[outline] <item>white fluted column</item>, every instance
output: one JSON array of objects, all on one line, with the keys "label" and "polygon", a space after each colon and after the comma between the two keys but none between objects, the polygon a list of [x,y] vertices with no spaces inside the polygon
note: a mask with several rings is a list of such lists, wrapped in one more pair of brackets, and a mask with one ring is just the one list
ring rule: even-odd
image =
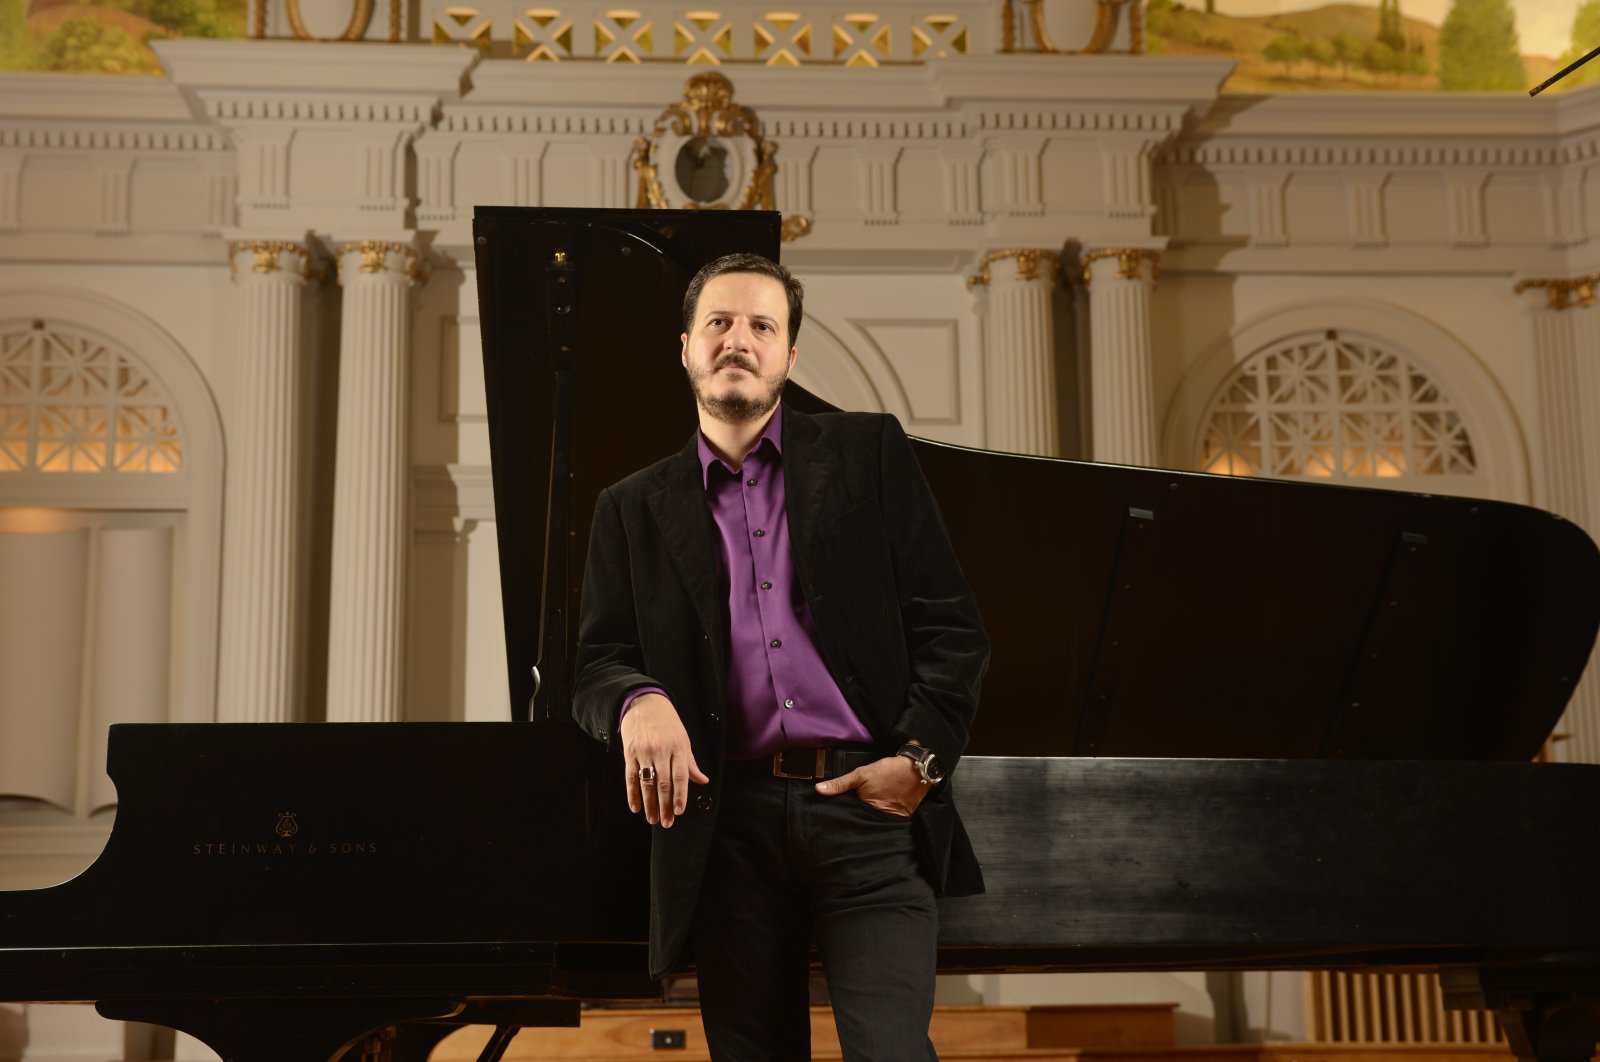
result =
[{"label": "white fluted column", "polygon": [[395,721],[402,717],[408,501],[407,385],[410,344],[410,292],[418,278],[418,254],[410,242],[367,240],[339,244],[337,254],[343,292],[332,555],[327,707],[328,721]]},{"label": "white fluted column", "polygon": [[1154,401],[1153,397],[1150,299],[1159,259],[1157,251],[1140,248],[1107,248],[1088,251],[1083,256],[1084,279],[1089,288],[1093,461],[1149,466],[1157,463]]},{"label": "white fluted column", "polygon": [[301,605],[299,403],[301,382],[301,316],[305,284],[311,272],[311,253],[304,241],[236,240],[230,249],[234,280],[238,290],[233,411],[229,423],[225,509],[217,717],[220,722],[278,722],[295,720],[301,703]]},{"label": "white fluted column", "polygon": [[[1593,537],[1600,531],[1600,426],[1591,421],[1594,410],[1600,409],[1600,309],[1594,305],[1598,274],[1574,279],[1527,279],[1514,289],[1523,295],[1539,415],[1537,504],[1578,524]],[[1556,732],[1567,735],[1568,745],[1557,752],[1561,759],[1600,764],[1600,675],[1592,661],[1567,707]]]},{"label": "white fluted column", "polygon": [[1057,456],[1060,452],[1052,295],[1060,264],[1057,253],[1040,249],[1009,248],[985,254],[978,274],[968,279],[969,289],[986,288],[985,329],[985,444],[988,449],[1012,453]]}]

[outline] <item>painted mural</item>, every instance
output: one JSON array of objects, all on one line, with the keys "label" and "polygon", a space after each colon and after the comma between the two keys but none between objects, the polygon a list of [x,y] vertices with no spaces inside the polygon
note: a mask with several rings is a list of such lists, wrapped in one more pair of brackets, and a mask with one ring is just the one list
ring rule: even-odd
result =
[{"label": "painted mural", "polygon": [[[1524,91],[1600,43],[1600,0],[1355,0],[1332,4],[1308,0],[1135,0],[1144,3],[1147,49],[1154,54],[1228,56],[1238,63],[1224,90],[1249,93],[1308,91]],[[159,74],[159,65],[148,42],[163,37],[244,37],[247,0],[0,0],[0,70]],[[1561,82],[1559,91],[1600,80],[1599,58]]]},{"label": "painted mural", "polygon": [[[1227,56],[1239,62],[1224,91],[1255,93],[1306,91],[1525,91],[1600,44],[1600,0],[1362,0],[1346,3],[1321,4],[1282,0],[1145,0],[1149,51],[1169,54]],[[1600,79],[1599,58],[1558,83],[1562,91]]]},{"label": "painted mural", "polygon": [[155,55],[148,45],[151,40],[170,37],[244,37],[247,0],[0,0],[0,71],[60,71],[120,74],[157,74],[161,71]]}]

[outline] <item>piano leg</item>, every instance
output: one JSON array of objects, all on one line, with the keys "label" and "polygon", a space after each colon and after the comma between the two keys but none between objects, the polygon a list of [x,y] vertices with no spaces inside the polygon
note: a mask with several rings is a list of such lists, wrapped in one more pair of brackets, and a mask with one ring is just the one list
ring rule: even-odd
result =
[{"label": "piano leg", "polygon": [[95,1009],[106,1018],[167,1026],[188,1033],[214,1049],[225,1062],[334,1062],[373,1031],[401,1023],[449,1017],[463,1010],[463,1001],[448,999],[331,999],[130,1001],[100,1002]]},{"label": "piano leg", "polygon": [[1593,964],[1567,961],[1548,964],[1441,969],[1440,977],[1447,1007],[1491,1009],[1495,1013],[1517,1058],[1526,1062],[1590,1062],[1600,1044],[1600,977]]}]

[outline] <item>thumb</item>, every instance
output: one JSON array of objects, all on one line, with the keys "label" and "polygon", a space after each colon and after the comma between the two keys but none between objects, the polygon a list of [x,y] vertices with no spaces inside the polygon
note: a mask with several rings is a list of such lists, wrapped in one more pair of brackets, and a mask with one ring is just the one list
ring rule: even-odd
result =
[{"label": "thumb", "polygon": [[815,787],[817,792],[823,795],[837,795],[860,787],[864,780],[858,767],[844,775],[817,783]]},{"label": "thumb", "polygon": [[694,783],[703,785],[709,783],[710,779],[701,771],[692,755],[691,754],[688,765],[688,777]]}]

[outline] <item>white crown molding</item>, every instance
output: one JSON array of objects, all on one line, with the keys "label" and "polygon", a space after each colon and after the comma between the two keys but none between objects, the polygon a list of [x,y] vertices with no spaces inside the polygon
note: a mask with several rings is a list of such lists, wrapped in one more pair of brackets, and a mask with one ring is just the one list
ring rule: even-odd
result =
[{"label": "white crown molding", "polygon": [[227,269],[226,247],[215,235],[205,233],[183,234],[148,234],[102,235],[86,232],[36,231],[0,232],[0,263],[10,264],[22,262],[122,265],[197,265]]},{"label": "white crown molding", "polygon": [[1371,93],[1307,93],[1267,95],[1230,95],[1222,97],[1196,129],[1195,136],[1252,136],[1349,137],[1369,142],[1390,137],[1419,138],[1434,142],[1457,138],[1550,138],[1563,131],[1557,118],[1573,104],[1560,96],[1529,99],[1524,93]]},{"label": "white crown molding", "polygon": [[0,148],[18,148],[32,151],[51,150],[108,152],[175,153],[230,152],[233,146],[224,132],[213,127],[196,124],[151,124],[147,125],[109,124],[102,115],[99,123],[64,124],[60,122],[35,119],[10,121],[0,118]]},{"label": "white crown molding", "polygon": [[271,97],[279,86],[290,86],[303,93],[335,91],[371,94],[423,94],[438,98],[457,98],[463,91],[469,71],[479,62],[480,54],[476,49],[439,47],[424,44],[180,39],[151,42],[172,83],[185,88],[240,89]]},{"label": "white crown molding", "polygon": [[1292,242],[1286,246],[1256,247],[1230,243],[1189,240],[1172,246],[1162,254],[1161,269],[1162,277],[1189,274],[1200,276],[1233,275],[1338,274],[1413,277],[1420,275],[1463,277],[1534,275],[1570,275],[1581,272],[1576,257],[1543,245],[1497,243],[1487,246],[1452,246],[1442,239],[1436,243],[1361,247],[1323,242]]},{"label": "white crown molding", "polygon": [[131,121],[137,122],[191,121],[193,116],[178,86],[153,78],[88,74],[52,73],[0,73],[0,118],[27,118],[56,121],[78,119],[102,123]]},{"label": "white crown molding", "polygon": [[456,520],[491,521],[495,518],[492,475],[489,465],[442,464],[413,466],[413,510],[416,529],[420,532],[437,532],[450,529]]},{"label": "white crown molding", "polygon": [[1234,67],[1234,61],[1220,58],[1134,55],[1015,54],[979,57],[957,57],[931,60],[927,65],[946,101],[1016,101],[1031,108],[1050,103],[1115,103],[1134,107],[1171,103],[1204,114],[1217,98],[1222,84]]},{"label": "white crown molding", "polygon": [[[964,103],[992,104],[1012,100],[1028,111],[1050,113],[1053,104],[1068,104],[1073,112],[1100,113],[1108,103],[1129,111],[1155,106],[1202,112],[1211,105],[1233,62],[1200,57],[1019,55],[935,59],[923,64],[866,69],[835,67],[776,67],[730,64],[717,68],[734,84],[736,102],[756,109],[765,121],[800,112],[913,109],[945,111]],[[466,104],[525,106],[534,99],[543,107],[587,109],[600,98],[619,108],[638,106],[658,111],[681,98],[684,82],[698,69],[674,64],[538,63],[491,61],[474,68]]]},{"label": "white crown molding", "polygon": [[0,858],[11,859],[50,857],[70,857],[93,858],[102,852],[110,835],[111,823],[97,821],[45,826],[0,824]]},{"label": "white crown molding", "polygon": [[1357,167],[1442,169],[1466,166],[1505,169],[1524,167],[1548,168],[1562,162],[1564,152],[1553,142],[1475,142],[1466,138],[1428,142],[1403,142],[1370,138],[1344,140],[1316,139],[1304,133],[1297,135],[1298,143],[1260,137],[1183,140],[1173,144],[1158,161],[1158,165],[1216,168],[1240,166],[1292,167],[1296,169],[1340,169]]},{"label": "white crown molding", "polygon": [[1556,131],[1563,135],[1600,128],[1600,84],[1592,84],[1562,92],[1553,97],[1556,107]]},{"label": "white crown molding", "polygon": [[262,90],[221,90],[199,89],[196,94],[207,117],[220,123],[255,122],[300,126],[328,123],[416,127],[432,123],[439,97],[367,90],[360,92],[274,92]]}]

